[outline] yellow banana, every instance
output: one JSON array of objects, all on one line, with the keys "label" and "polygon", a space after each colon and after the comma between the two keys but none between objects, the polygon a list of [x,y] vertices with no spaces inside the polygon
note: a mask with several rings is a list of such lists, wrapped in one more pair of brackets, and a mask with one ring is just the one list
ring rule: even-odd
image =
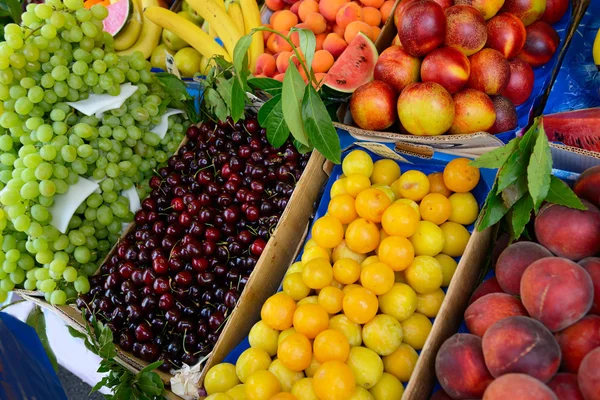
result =
[{"label": "yellow banana", "polygon": [[237,2],[231,2],[228,6],[228,13],[242,34],[246,33],[245,32],[244,19],[242,10],[239,3]]},{"label": "yellow banana", "polygon": [[233,55],[234,49],[237,41],[241,38],[242,34],[234,22],[229,16],[223,6],[223,9],[215,0],[188,0],[189,7],[191,7],[209,23],[209,27],[214,29],[223,43],[226,49],[230,55]]},{"label": "yellow banana", "polygon": [[143,26],[142,13],[142,5],[141,0],[133,0],[133,13],[130,20],[125,28],[118,34],[114,37],[114,49],[118,51],[125,50],[133,46],[138,39]]},{"label": "yellow banana", "polygon": [[168,10],[161,7],[149,7],[144,12],[144,17],[159,25],[163,28],[170,31],[184,40],[205,57],[210,59],[214,55],[222,55],[226,60],[231,61],[231,56],[206,33],[199,27],[188,20]]},{"label": "yellow banana", "polygon": [[[253,29],[261,26],[261,21],[260,12],[256,0],[240,0],[241,9],[243,10],[244,23],[245,27],[245,34],[248,34]],[[257,59],[260,55],[264,53],[264,44],[262,32],[256,32],[252,37],[252,41],[249,50],[249,57],[250,71],[254,72]]]},{"label": "yellow banana", "polygon": [[[147,18],[144,13],[142,28],[141,32],[135,44],[127,49],[122,51],[117,52],[117,54],[125,56],[133,53],[136,51],[140,51],[146,59],[150,57],[152,52],[156,47],[159,44],[162,32],[162,28]],[[141,0],[142,4],[142,9],[144,10],[150,7],[158,7],[158,0]]]},{"label": "yellow banana", "polygon": [[599,29],[596,36],[593,46],[593,59],[596,66],[600,69],[600,29]]}]

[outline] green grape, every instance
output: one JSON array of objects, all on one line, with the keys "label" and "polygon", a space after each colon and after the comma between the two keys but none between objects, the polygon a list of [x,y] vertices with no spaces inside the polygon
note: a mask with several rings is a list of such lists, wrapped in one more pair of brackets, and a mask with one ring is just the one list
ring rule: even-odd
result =
[{"label": "green grape", "polygon": [[25,278],[25,271],[21,269],[17,269],[11,273],[9,278],[13,283],[17,284],[21,284],[24,282]]},{"label": "green grape", "polygon": [[37,197],[40,193],[39,192],[39,184],[36,182],[27,182],[21,187],[20,192],[20,194],[23,199],[33,199]]},{"label": "green grape", "polygon": [[28,271],[30,270],[34,267],[35,263],[34,259],[28,254],[21,254],[21,256],[17,263],[18,267],[19,267],[24,270]]},{"label": "green grape", "polygon": [[65,270],[67,266],[67,262],[63,260],[60,260],[55,258],[50,264],[50,270],[55,272],[57,273],[61,273]]},{"label": "green grape", "polygon": [[36,180],[35,173],[35,169],[29,168],[28,168],[24,170],[21,175],[21,179],[25,182],[29,182],[34,181]]},{"label": "green grape", "polygon": [[49,250],[45,250],[38,252],[35,256],[36,261],[42,264],[46,264],[50,263],[53,259],[53,253]]},{"label": "green grape", "polygon": [[73,267],[70,266],[66,268],[63,273],[63,279],[68,282],[73,282],[76,280],[77,276],[77,270]]},{"label": "green grape", "polygon": [[[40,222],[43,222],[47,220],[50,216],[49,212],[48,211],[45,207],[38,204],[35,205],[31,207],[31,214],[34,219]],[[45,182],[49,182],[47,181],[42,181]]]},{"label": "green grape", "polygon": [[20,257],[20,252],[16,249],[12,249],[5,253],[5,259],[8,261],[13,262],[17,262]]},{"label": "green grape", "polygon": [[74,256],[76,261],[83,264],[89,262],[91,258],[91,254],[90,249],[84,246],[80,246],[76,248],[74,252]]},{"label": "green grape", "polygon": [[36,280],[28,279],[27,278],[23,284],[25,290],[35,290],[36,288]]},{"label": "green grape", "polygon": [[66,247],[70,244],[69,239],[67,235],[60,235],[58,239],[53,243],[54,249],[59,251],[62,250],[66,249]]},{"label": "green grape", "polygon": [[37,268],[39,269],[35,269],[34,276],[36,280],[41,281],[48,279],[49,279],[49,270],[44,268]]},{"label": "green grape", "polygon": [[75,290],[79,293],[88,293],[90,289],[90,285],[88,280],[85,276],[80,276],[75,279],[74,284]]},{"label": "green grape", "polygon": [[46,162],[41,162],[35,169],[35,177],[39,180],[44,180],[48,179],[52,176],[53,172],[53,168],[52,165]]},{"label": "green grape", "polygon": [[61,149],[61,155],[63,159],[67,162],[72,162],[76,159],[77,155],[77,153],[76,148],[70,145],[67,145]]},{"label": "green grape", "polygon": [[14,272],[17,268],[17,263],[15,262],[10,262],[7,260],[5,260],[2,264],[2,271],[6,273],[10,273]]},{"label": "green grape", "polygon": [[67,297],[66,293],[62,290],[53,290],[50,297],[50,303],[53,305],[62,305],[66,304]]},{"label": "green grape", "polygon": [[[9,292],[13,290],[15,286],[15,283],[13,282],[8,278],[3,278],[0,282],[0,289],[5,292]],[[1,291],[0,293],[1,295]]]},{"label": "green grape", "polygon": [[51,292],[55,289],[56,285],[56,281],[55,281],[51,279],[46,279],[42,281],[39,286],[40,290],[46,293],[50,293]]},{"label": "green grape", "polygon": [[30,237],[37,238],[41,236],[43,231],[42,232],[42,227],[39,223],[34,221],[30,225],[29,230],[28,228],[27,233]]}]

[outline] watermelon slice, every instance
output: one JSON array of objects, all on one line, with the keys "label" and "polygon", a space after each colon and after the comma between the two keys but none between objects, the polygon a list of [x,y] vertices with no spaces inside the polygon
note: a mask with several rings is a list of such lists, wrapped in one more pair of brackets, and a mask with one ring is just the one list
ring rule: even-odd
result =
[{"label": "watermelon slice", "polygon": [[107,6],[108,14],[107,18],[103,19],[103,30],[109,33],[114,37],[122,30],[128,21],[131,16],[133,9],[133,5],[131,0],[120,0],[116,2]]},{"label": "watermelon slice", "polygon": [[573,111],[568,111],[550,115],[543,115],[543,128],[550,141],[554,141],[561,142],[566,145],[593,151],[600,152],[600,108],[592,108]]},{"label": "watermelon slice", "polygon": [[373,42],[367,36],[360,32],[347,47],[335,62],[323,80],[323,84],[327,87],[341,93],[352,93],[360,86],[372,80],[375,66],[378,58],[378,52]]}]

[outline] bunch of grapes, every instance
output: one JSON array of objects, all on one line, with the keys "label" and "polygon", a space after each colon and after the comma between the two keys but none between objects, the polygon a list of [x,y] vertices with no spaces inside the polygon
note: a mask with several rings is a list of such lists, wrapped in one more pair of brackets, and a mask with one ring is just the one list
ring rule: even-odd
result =
[{"label": "bunch of grapes", "polygon": [[[131,221],[133,216],[128,199],[120,193],[134,186],[143,200],[148,193],[148,180],[154,170],[162,165],[178,147],[189,124],[179,116],[169,117],[169,133],[162,139],[150,130],[160,122],[168,95],[150,70],[150,64],[138,53],[126,58],[117,56],[112,47],[113,37],[104,31],[102,21],[109,11],[99,4],[89,9],[83,8],[83,0],[50,0],[43,4],[29,4],[22,16],[22,25],[10,24],[4,28],[5,42],[0,42],[0,273],[0,302],[16,286],[31,290],[41,290],[52,304],[62,304],[89,290],[88,276],[94,273],[98,264],[118,239],[124,223]],[[100,188],[78,207],[65,233],[53,227],[50,210],[58,195],[65,194],[81,177],[99,182]],[[83,115],[66,103],[87,99],[90,93],[118,95],[122,84],[129,82],[139,88],[120,108],[106,112],[101,118]]]}]

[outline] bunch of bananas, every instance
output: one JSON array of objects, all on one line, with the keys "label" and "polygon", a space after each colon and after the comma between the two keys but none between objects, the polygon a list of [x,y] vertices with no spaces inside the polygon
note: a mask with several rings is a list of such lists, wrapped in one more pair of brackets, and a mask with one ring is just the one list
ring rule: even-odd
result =
[{"label": "bunch of bananas", "polygon": [[596,35],[595,40],[593,46],[593,59],[595,64],[598,68],[600,71],[600,29],[599,29]]},{"label": "bunch of bananas", "polygon": [[133,10],[131,18],[127,24],[114,38],[114,47],[119,55],[129,55],[136,51],[140,51],[144,56],[144,58],[149,58],[152,52],[158,44],[161,38],[162,28],[145,17],[142,11],[147,8],[160,6],[158,0],[132,0],[133,4]]},{"label": "bunch of bananas", "polygon": [[[182,39],[195,49],[203,56],[203,60],[208,60],[215,55],[223,56],[227,61],[232,61],[234,49],[238,40],[254,28],[261,26],[260,13],[256,0],[232,0],[226,5],[223,0],[186,0],[189,7],[204,19],[206,31],[182,16],[158,6],[144,8],[144,18],[152,22]],[[261,33],[252,36],[252,42],[249,52],[249,62],[253,71],[258,56],[264,52],[264,45]],[[215,40],[216,36],[224,43],[222,48]]]}]

